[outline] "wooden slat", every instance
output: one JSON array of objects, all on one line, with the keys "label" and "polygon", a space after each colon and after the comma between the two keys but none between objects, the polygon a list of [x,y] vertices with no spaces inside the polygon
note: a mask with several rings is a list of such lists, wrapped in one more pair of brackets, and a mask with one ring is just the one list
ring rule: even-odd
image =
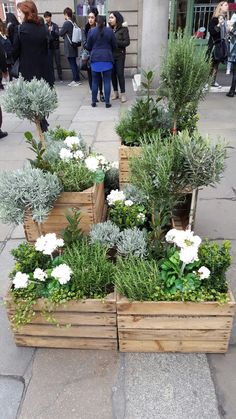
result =
[{"label": "wooden slat", "polygon": [[77,349],[89,349],[110,350],[117,350],[117,341],[113,339],[102,339],[78,338],[46,337],[22,336],[18,336],[15,343],[19,346],[39,347],[54,348]]},{"label": "wooden slat", "polygon": [[97,185],[94,185],[94,186],[83,191],[79,192],[63,192],[56,201],[54,205],[61,204],[75,204],[79,202],[84,203],[89,203],[93,202],[93,196],[95,192],[95,188],[97,188]]},{"label": "wooden slat", "polygon": [[[70,324],[80,326],[78,325],[108,326],[110,325],[115,326],[116,324],[116,313],[84,313],[62,312],[56,312],[52,313],[52,317],[57,323],[61,325],[65,325]],[[41,324],[45,325],[50,323],[40,314],[36,314],[31,321],[31,324]],[[9,316],[14,313],[9,312]]]},{"label": "wooden slat", "polygon": [[175,352],[190,353],[194,352],[213,353],[225,353],[227,350],[227,344],[223,342],[213,341],[199,341],[201,342],[193,341],[177,341],[155,340],[152,341],[132,340],[129,341],[121,340],[119,342],[119,348],[121,352]]},{"label": "wooden slat", "polygon": [[31,336],[39,336],[62,337],[68,337],[99,338],[104,338],[117,339],[117,330],[115,326],[84,326],[58,327],[53,325],[47,324],[49,325],[43,325],[29,324],[19,328],[15,334],[16,340],[20,336],[24,335]]},{"label": "wooden slat", "polygon": [[166,330],[154,330],[132,329],[119,330],[119,339],[122,340],[171,340],[180,340],[203,341],[207,341],[211,340],[216,341],[227,341],[230,336],[230,331],[221,330],[176,330],[172,329]]},{"label": "wooden slat", "polygon": [[119,158],[122,159],[127,159],[134,156],[139,156],[141,153],[141,147],[136,146],[132,147],[121,145],[119,148]]},{"label": "wooden slat", "polygon": [[230,301],[225,304],[220,304],[216,302],[180,302],[176,301],[170,302],[169,301],[159,302],[152,301],[146,302],[135,302],[137,301],[130,302],[127,298],[122,298],[118,296],[117,305],[117,310],[118,314],[122,314],[155,315],[185,315],[194,316],[192,315],[222,316],[233,315],[235,310],[235,302],[232,294],[229,294]]},{"label": "wooden slat", "polygon": [[205,316],[199,317],[182,317],[172,316],[174,317],[166,316],[152,316],[148,317],[135,315],[125,316],[118,315],[118,329],[134,329],[172,329],[195,329],[199,330],[212,329],[222,329],[227,330],[231,329],[232,323],[232,317],[226,317],[222,316],[216,317]]}]

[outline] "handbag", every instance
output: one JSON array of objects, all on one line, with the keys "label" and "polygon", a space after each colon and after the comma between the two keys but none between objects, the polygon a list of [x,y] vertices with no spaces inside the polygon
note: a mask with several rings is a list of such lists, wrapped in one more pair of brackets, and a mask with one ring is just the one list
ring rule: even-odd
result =
[{"label": "handbag", "polygon": [[222,40],[216,41],[213,45],[212,55],[215,62],[216,61],[224,63],[227,60],[228,56],[228,44],[227,44],[225,39],[220,39]]},{"label": "handbag", "polygon": [[82,49],[80,53],[79,62],[79,66],[80,70],[85,71],[87,71],[90,67],[90,54],[86,49]]}]

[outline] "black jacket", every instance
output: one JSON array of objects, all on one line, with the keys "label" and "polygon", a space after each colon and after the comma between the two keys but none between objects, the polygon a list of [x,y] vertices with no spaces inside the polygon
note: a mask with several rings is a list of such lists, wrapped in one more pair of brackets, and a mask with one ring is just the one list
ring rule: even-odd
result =
[{"label": "black jacket", "polygon": [[50,32],[49,29],[48,24],[45,24],[45,25],[48,35],[49,48],[52,49],[59,49],[59,29],[58,25],[52,22],[51,25],[52,25],[52,29]]},{"label": "black jacket", "polygon": [[3,71],[1,72],[6,73],[7,71],[7,64],[5,54],[5,52],[1,44],[0,45],[0,71]]},{"label": "black jacket", "polygon": [[118,57],[120,55],[125,53],[126,51],[126,47],[130,44],[130,40],[128,27],[123,25],[118,26],[114,31],[117,43],[117,47],[113,52],[114,58]]},{"label": "black jacket", "polygon": [[117,46],[116,40],[113,32],[110,28],[104,27],[102,37],[98,28],[91,29],[88,34],[87,44],[87,48],[90,52],[91,62],[97,62],[101,61],[108,62],[113,62],[113,51]]},{"label": "black jacket", "polygon": [[20,27],[20,35],[16,27],[14,36],[13,55],[15,59],[19,58],[19,71],[22,75],[25,80],[31,81],[35,76],[38,80],[42,78],[50,84],[53,84],[51,79],[48,58],[48,42],[47,33],[44,25],[38,25],[34,23],[24,22]]}]

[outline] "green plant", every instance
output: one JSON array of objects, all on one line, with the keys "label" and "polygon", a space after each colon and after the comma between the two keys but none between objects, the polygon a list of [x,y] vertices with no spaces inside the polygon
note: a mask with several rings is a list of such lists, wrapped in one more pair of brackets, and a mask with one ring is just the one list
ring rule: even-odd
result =
[{"label": "green plant", "polygon": [[163,139],[164,138],[169,135],[171,126],[171,115],[164,107],[158,106],[159,98],[154,99],[151,95],[151,90],[154,74],[152,71],[147,72],[143,72],[145,82],[142,82],[145,97],[137,99],[131,109],[122,116],[119,122],[116,126],[116,132],[121,137],[123,145],[132,146],[140,146],[140,140],[146,132],[153,133],[160,130]]},{"label": "green plant", "polygon": [[0,218],[5,223],[19,224],[23,222],[24,216],[26,211],[31,211],[33,219],[40,224],[46,219],[48,214],[52,207],[54,202],[60,194],[62,189],[61,183],[55,174],[45,173],[42,170],[33,168],[27,165],[22,169],[16,170],[11,172],[7,171],[0,172]]},{"label": "green plant", "polygon": [[28,159],[32,167],[47,171],[50,171],[50,164],[48,160],[44,159],[45,151],[46,151],[41,142],[35,140],[31,132],[25,132],[24,134],[26,141],[29,145],[29,149],[35,153],[35,159]]},{"label": "green plant", "polygon": [[113,290],[113,274],[114,266],[107,258],[107,250],[104,246],[97,242],[93,244],[89,244],[85,239],[75,243],[69,248],[66,249],[63,255],[63,259],[71,269],[73,273],[70,283],[70,291],[74,292],[79,289],[84,298],[101,298]]},{"label": "green plant", "polygon": [[65,214],[66,219],[68,223],[68,224],[64,230],[63,230],[61,235],[65,243],[65,245],[69,246],[77,241],[82,239],[82,233],[79,226],[80,222],[80,220],[81,212],[76,209],[77,208],[72,208],[68,214]]},{"label": "green plant", "polygon": [[159,269],[157,264],[155,260],[148,260],[140,259],[137,257],[132,256],[126,259],[119,258],[115,267],[114,275],[115,279],[115,283],[117,291],[122,295],[126,296],[129,300],[146,301],[151,299],[156,290],[156,288],[161,282]]},{"label": "green plant", "polygon": [[[146,217],[146,210],[144,206],[139,204],[134,204],[131,200],[127,200],[122,202],[121,201],[117,201],[110,207],[109,212],[109,216],[110,220],[116,224],[116,225],[122,229],[137,227],[141,227],[145,225]],[[127,205],[126,202],[130,202],[132,204]]]},{"label": "green plant", "polygon": [[169,108],[173,113],[173,132],[176,133],[180,115],[185,113],[185,109],[193,102],[197,107],[198,101],[204,97],[204,88],[207,83],[209,83],[211,67],[211,62],[206,60],[205,48],[196,48],[194,38],[189,36],[185,33],[179,31],[176,35],[172,33],[169,40],[168,49],[162,64],[161,77],[161,83],[159,93],[167,98]]},{"label": "green plant", "polygon": [[120,234],[120,230],[118,226],[111,221],[109,219],[108,221],[101,223],[99,223],[92,225],[91,230],[89,234],[90,238],[90,241],[92,244],[98,242],[102,245],[103,245],[110,249],[115,247],[117,243]]},{"label": "green plant", "polygon": [[143,258],[147,255],[147,234],[145,230],[140,230],[137,228],[134,228],[130,229],[126,229],[120,233],[117,243],[117,251],[119,255],[127,257],[132,256]]},{"label": "green plant", "polygon": [[141,189],[136,187],[136,186],[129,184],[127,184],[123,189],[123,191],[127,200],[131,200],[132,201],[136,204],[141,204],[145,206],[147,205],[147,198]]},{"label": "green plant", "polygon": [[192,102],[190,102],[190,103],[186,105],[185,109],[179,114],[177,124],[177,131],[182,132],[180,131],[188,130],[189,134],[191,135],[197,128],[197,123],[199,119],[199,116],[197,111],[198,107],[196,103]]},{"label": "green plant", "polygon": [[215,290],[218,292],[226,292],[228,288],[226,278],[226,272],[230,265],[232,260],[230,253],[231,243],[227,240],[223,241],[222,245],[215,242],[210,242],[206,239],[201,245],[198,252],[199,258],[199,265],[203,265],[207,267],[211,272],[211,276],[205,280],[205,287],[209,290]]},{"label": "green plant", "polygon": [[16,82],[8,84],[6,91],[4,95],[3,106],[6,112],[12,113],[21,119],[27,119],[36,124],[37,133],[44,149],[46,145],[44,135],[41,128],[41,121],[56,109],[58,104],[56,90],[51,88],[46,81],[34,78],[30,82],[26,81],[20,76]]},{"label": "green plant", "polygon": [[119,169],[115,167],[111,167],[110,169],[106,171],[104,181],[105,196],[106,196],[112,191],[110,190],[119,189]]},{"label": "green plant", "polygon": [[35,270],[35,269],[39,267],[42,269],[46,269],[49,267],[51,260],[49,256],[37,251],[33,244],[26,242],[22,242],[16,249],[12,249],[11,252],[16,262],[13,272],[11,274],[11,278],[18,271],[24,272],[24,273],[28,274]]},{"label": "green plant", "polygon": [[87,168],[82,161],[72,159],[66,160],[59,160],[59,159],[52,162],[51,167],[52,172],[59,178],[63,186],[64,191],[75,192],[79,192],[84,190],[94,185],[95,178],[94,172],[87,169]]},{"label": "green plant", "polygon": [[77,135],[75,130],[67,130],[58,125],[54,130],[50,129],[47,133],[46,137],[56,141],[60,140],[63,141],[68,137],[72,137]]}]

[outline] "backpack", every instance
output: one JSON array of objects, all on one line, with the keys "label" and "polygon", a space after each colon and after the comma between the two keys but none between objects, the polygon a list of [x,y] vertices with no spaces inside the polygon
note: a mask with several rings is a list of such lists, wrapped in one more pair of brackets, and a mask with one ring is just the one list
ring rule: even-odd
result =
[{"label": "backpack", "polygon": [[12,45],[9,39],[4,37],[1,34],[0,37],[0,42],[5,52],[6,56],[6,58],[7,60],[12,59],[12,55],[13,51]]},{"label": "backpack", "polygon": [[80,28],[78,27],[76,23],[71,22],[73,26],[72,39],[67,35],[68,39],[70,43],[73,47],[77,47],[81,46],[82,38],[82,32]]}]

